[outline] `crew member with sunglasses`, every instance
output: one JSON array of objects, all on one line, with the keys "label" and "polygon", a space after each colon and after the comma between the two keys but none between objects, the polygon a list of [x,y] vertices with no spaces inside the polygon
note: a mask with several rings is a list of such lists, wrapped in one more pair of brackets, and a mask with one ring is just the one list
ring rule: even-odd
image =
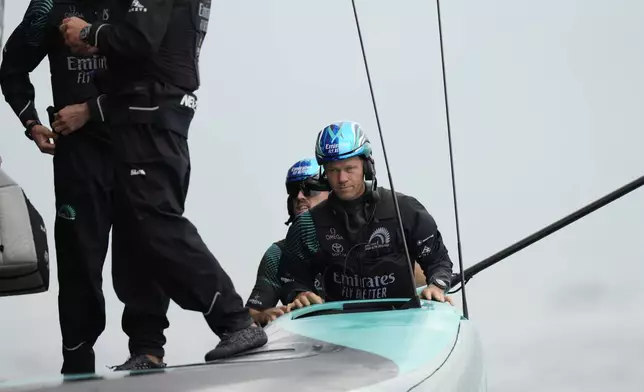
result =
[{"label": "crew member with sunglasses", "polygon": [[[331,191],[327,199],[308,211],[301,213],[290,227],[284,241],[280,275],[284,283],[282,290],[286,292],[287,310],[325,301],[357,300],[408,297],[415,293],[416,283],[410,281],[409,266],[397,216],[400,211],[410,259],[421,265],[428,286],[420,293],[423,299],[452,302],[447,295],[452,274],[452,263],[434,219],[416,198],[397,192],[398,209],[393,202],[392,191],[377,185],[371,144],[359,124],[351,121],[331,123],[319,132],[316,143],[316,161],[325,170],[321,181],[328,182]],[[325,299],[315,293],[315,276],[321,273]]]},{"label": "crew member with sunglasses", "polygon": [[[285,313],[285,306],[276,307],[277,303],[281,300],[282,304],[287,305],[286,296],[282,289],[282,283],[279,277],[280,263],[282,253],[283,239],[272,244],[263,255],[258,268],[255,285],[246,304],[252,316],[259,324],[264,325]],[[307,158],[298,161],[290,167],[286,175],[287,207],[289,218],[284,224],[288,225],[293,222],[298,215],[310,209],[328,197],[329,189],[327,184],[320,181],[320,167],[314,158]],[[316,279],[315,284],[317,293],[323,296],[320,281]]]}]

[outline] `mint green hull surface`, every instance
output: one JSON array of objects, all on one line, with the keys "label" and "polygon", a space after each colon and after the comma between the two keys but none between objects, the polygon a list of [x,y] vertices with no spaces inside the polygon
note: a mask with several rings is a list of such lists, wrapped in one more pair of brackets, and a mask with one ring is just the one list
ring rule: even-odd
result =
[{"label": "mint green hull surface", "polygon": [[259,390],[326,391],[468,391],[477,392],[486,391],[486,382],[480,342],[471,322],[463,318],[459,309],[445,303],[422,301],[422,308],[401,309],[408,299],[389,299],[361,301],[334,302],[298,309],[279,318],[265,328],[269,338],[268,345],[225,360],[170,367],[161,371],[140,371],[132,378],[130,372],[111,372],[98,377],[80,376],[65,380],[61,378],[17,380],[0,383],[0,391],[149,391],[159,392],[170,391],[232,391],[255,392]]},{"label": "mint green hull surface", "polygon": [[[332,302],[299,309],[279,318],[266,328],[268,333],[275,327],[303,336],[372,353],[392,360],[398,367],[398,377],[378,384],[366,386],[364,390],[374,391],[378,390],[451,391],[487,391],[480,340],[470,321],[463,318],[461,310],[446,303],[421,300],[422,307],[402,310],[377,311],[343,314],[332,314],[300,318],[308,313],[331,309],[341,309],[344,304],[366,302],[360,301]],[[374,303],[392,301],[388,299],[368,301]],[[422,292],[423,287],[418,289],[418,293]]]},{"label": "mint green hull surface", "polygon": [[[274,323],[293,333],[320,340],[377,354],[392,360],[398,365],[401,375],[416,369],[428,360],[449,352],[457,339],[461,317],[450,305],[432,302],[423,302],[423,309],[412,309],[393,311],[384,311],[320,316],[291,321],[288,314]],[[331,303],[303,311],[333,308],[335,304]],[[297,311],[291,314],[297,318]]]}]

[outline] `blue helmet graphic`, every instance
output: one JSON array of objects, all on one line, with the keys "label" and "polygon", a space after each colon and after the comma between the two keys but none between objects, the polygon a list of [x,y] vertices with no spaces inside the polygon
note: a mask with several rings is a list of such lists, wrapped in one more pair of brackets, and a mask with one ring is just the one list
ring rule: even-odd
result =
[{"label": "blue helmet graphic", "polygon": [[288,170],[286,177],[286,183],[297,182],[303,181],[313,177],[318,180],[320,173],[320,167],[316,160],[312,158],[306,158],[298,161],[291,166]]},{"label": "blue helmet graphic", "polygon": [[288,169],[285,182],[287,194],[287,209],[289,216],[289,220],[284,224],[289,225],[295,217],[293,209],[292,200],[301,192],[307,197],[315,195],[322,191],[330,191],[328,184],[325,180],[321,178],[321,167],[314,158],[305,158],[296,162]]},{"label": "blue helmet graphic", "polygon": [[362,156],[370,159],[372,152],[370,141],[358,123],[351,121],[339,121],[328,125],[321,131],[319,132],[316,143],[315,152],[317,163],[321,165],[327,162],[341,160],[357,156]]}]

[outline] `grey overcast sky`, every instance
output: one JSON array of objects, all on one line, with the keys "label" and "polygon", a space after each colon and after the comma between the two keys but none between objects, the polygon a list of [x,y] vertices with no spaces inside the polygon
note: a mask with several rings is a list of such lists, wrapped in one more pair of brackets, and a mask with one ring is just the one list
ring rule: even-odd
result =
[{"label": "grey overcast sky", "polygon": [[[644,113],[641,109],[644,93],[643,3],[638,1],[560,0],[526,1],[495,0],[487,1],[442,1],[442,9],[464,263],[467,267],[644,173]],[[200,105],[190,133],[193,172],[186,213],[230,275],[245,300],[254,284],[256,267],[266,247],[286,234],[284,177],[289,164],[313,153],[315,134],[328,122],[345,118],[360,122],[374,143],[381,185],[389,186],[349,0],[213,1],[209,33],[201,59]],[[478,275],[467,286],[471,317],[478,327],[484,345],[490,391],[570,391],[641,390],[644,319],[640,306],[643,299],[644,248],[638,244],[644,232],[644,188],[631,194]],[[427,0],[362,0],[357,3],[396,190],[418,197],[436,218],[457,267],[457,253],[435,3]],[[0,337],[0,378],[27,377],[41,373],[57,374],[60,366],[60,336],[57,316],[56,279],[47,294],[1,299]],[[51,159],[24,138],[19,123],[7,104],[1,102],[0,115],[3,121],[0,149],[5,170],[20,183],[46,219],[53,254],[54,197]],[[200,315],[171,305],[166,361],[171,364],[198,361],[217,342]],[[111,288],[109,253],[104,273],[108,327],[96,345],[97,368],[122,362],[127,356],[127,340],[120,326],[122,307]],[[43,119],[51,99],[47,61],[31,75],[38,92],[37,105]],[[11,1],[6,4],[5,40],[22,17],[27,1]]]}]

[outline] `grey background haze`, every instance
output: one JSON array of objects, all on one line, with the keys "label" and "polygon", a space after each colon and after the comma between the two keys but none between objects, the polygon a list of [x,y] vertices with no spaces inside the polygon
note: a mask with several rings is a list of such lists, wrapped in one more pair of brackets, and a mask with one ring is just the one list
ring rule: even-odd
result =
[{"label": "grey background haze", "polygon": [[[443,1],[442,8],[463,254],[467,267],[644,173],[644,113],[641,108],[644,91],[643,3],[635,1],[560,0],[526,1],[495,0],[483,2]],[[200,103],[190,136],[193,171],[186,213],[232,278],[245,301],[252,287],[258,262],[268,245],[286,234],[284,176],[290,163],[313,152],[315,134],[328,122],[344,118],[361,122],[374,144],[381,185],[389,186],[349,0],[301,1],[290,0],[252,1],[213,1],[209,34],[202,53]],[[484,345],[491,391],[641,390],[644,349],[644,317],[641,310],[644,249],[638,242],[644,232],[644,191],[640,189],[478,275],[466,286],[471,317],[478,327]],[[435,217],[458,269],[435,2],[424,0],[364,0],[357,3],[396,190],[418,197]],[[57,284],[54,278],[49,293],[0,300],[0,378],[19,378],[59,372],[61,356],[57,309]],[[53,254],[54,201],[51,157],[40,153],[23,135],[15,116],[5,102],[1,103],[3,168],[21,184],[46,220]],[[217,342],[200,315],[171,306],[166,359],[170,364],[199,361]],[[98,369],[121,362],[127,358],[127,340],[120,327],[122,306],[111,288],[109,253],[104,272],[108,327],[96,345]],[[32,74],[42,118],[51,100],[47,61]],[[11,1],[6,3],[5,40],[22,17],[27,1]],[[52,277],[56,276],[56,263],[52,258]]]}]

